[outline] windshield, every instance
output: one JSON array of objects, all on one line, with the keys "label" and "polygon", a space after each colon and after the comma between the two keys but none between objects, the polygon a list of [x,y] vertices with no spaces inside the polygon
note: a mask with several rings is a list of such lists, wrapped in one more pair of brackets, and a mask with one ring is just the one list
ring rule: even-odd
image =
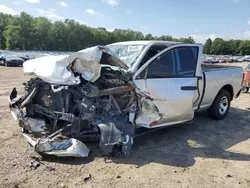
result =
[{"label": "windshield", "polygon": [[248,64],[245,68],[245,70],[249,71],[250,69],[250,64]]},{"label": "windshield", "polygon": [[111,51],[121,59],[124,63],[130,67],[133,65],[133,64],[137,59],[140,55],[144,49],[146,45],[140,45],[134,44],[136,45],[110,45],[108,46]]}]

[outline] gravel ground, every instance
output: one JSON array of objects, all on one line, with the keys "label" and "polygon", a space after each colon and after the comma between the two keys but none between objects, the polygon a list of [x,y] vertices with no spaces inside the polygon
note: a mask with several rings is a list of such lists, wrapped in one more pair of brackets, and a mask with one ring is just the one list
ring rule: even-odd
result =
[{"label": "gravel ground", "polygon": [[206,113],[198,113],[193,123],[174,126],[157,131],[143,136],[136,139],[130,156],[124,157],[111,158],[102,154],[98,148],[98,143],[92,143],[88,145],[92,151],[88,158],[83,159],[63,158],[65,159],[51,158],[43,159],[40,164],[36,169],[30,167],[30,163],[34,155],[21,135],[19,128],[12,118],[8,109],[7,96],[13,87],[22,88],[20,84],[28,78],[23,75],[22,68],[8,67],[0,67],[0,140],[1,144],[0,151],[0,187],[7,187],[24,188],[33,187],[37,188],[44,187],[117,187],[121,188],[130,187],[183,187],[187,188],[216,187],[224,188],[250,187],[250,116],[250,94],[243,94],[237,99],[233,101],[228,117],[225,120],[219,121],[210,120]]}]

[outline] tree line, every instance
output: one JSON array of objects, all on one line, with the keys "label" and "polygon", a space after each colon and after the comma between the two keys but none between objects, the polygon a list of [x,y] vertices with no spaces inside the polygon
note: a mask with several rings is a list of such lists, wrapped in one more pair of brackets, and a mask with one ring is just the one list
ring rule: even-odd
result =
[{"label": "tree line", "polygon": [[204,44],[204,49],[203,49],[205,54],[224,55],[250,55],[250,40],[224,40],[220,38],[216,38],[216,39],[212,41],[209,37]]},{"label": "tree line", "polygon": [[104,45],[116,42],[134,40],[164,40],[185,42],[190,43],[195,43],[194,39],[190,37],[186,38],[174,38],[170,36],[164,35],[159,37],[155,37],[150,34],[144,35],[141,32],[128,29],[116,29],[111,32],[102,27],[96,28],[92,28],[82,24],[72,19],[66,19],[62,21],[51,22],[51,21],[44,17],[33,17],[23,11],[20,15],[16,16],[9,15],[0,13],[0,26],[1,34],[0,32],[1,42],[0,49],[17,50],[30,50],[63,51],[75,51],[80,50],[84,48],[96,45]]},{"label": "tree line", "polygon": [[[111,32],[102,27],[96,28],[91,28],[72,19],[66,19],[63,21],[52,22],[44,17],[34,17],[24,12],[23,12],[16,16],[0,13],[0,49],[17,50],[34,50],[57,51],[77,51],[89,47],[97,45],[104,45],[116,42],[135,40],[158,40],[173,41],[189,43],[194,43],[195,41],[192,37],[182,38],[175,38],[169,35],[165,35],[157,37],[150,34],[145,35],[141,32],[128,29],[116,29]],[[213,41],[210,39],[207,40],[204,47],[204,52],[207,54],[250,54],[250,40],[233,40],[225,41],[222,39],[218,38]]]}]

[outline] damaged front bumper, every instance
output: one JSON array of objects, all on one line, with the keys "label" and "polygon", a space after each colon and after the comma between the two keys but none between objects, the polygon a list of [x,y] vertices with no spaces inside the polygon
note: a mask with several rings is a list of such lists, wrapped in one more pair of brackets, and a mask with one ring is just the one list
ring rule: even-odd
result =
[{"label": "damaged front bumper", "polygon": [[64,138],[66,139],[60,138],[47,138],[35,140],[31,138],[28,134],[23,133],[24,138],[26,139],[31,146],[33,146],[36,152],[43,153],[49,155],[54,155],[60,157],[88,157],[89,151],[89,150],[85,144],[78,140],[73,138]]},{"label": "damaged front bumper", "polygon": [[[76,138],[70,137],[73,135],[68,136],[70,130],[73,125],[69,124],[62,128],[51,133],[49,127],[44,119],[32,117],[28,117],[27,113],[25,108],[20,108],[20,104],[22,104],[25,99],[16,97],[12,100],[9,96],[9,105],[11,113],[13,117],[18,123],[22,130],[22,134],[27,141],[34,149],[34,151],[48,155],[52,155],[60,157],[88,157],[89,151],[88,147],[81,141]],[[135,128],[133,124],[127,120],[127,115],[117,114],[109,116],[108,114],[95,121],[97,130],[86,131],[79,134],[75,137],[79,137],[83,140],[90,137],[89,132],[95,132],[97,136],[100,143],[100,148],[106,153],[113,153],[115,148],[120,147],[119,152],[123,151],[126,155],[130,152],[133,141],[134,132]],[[73,119],[71,121],[73,122],[74,117],[65,117],[64,116],[65,120]],[[13,91],[15,92],[14,88],[11,95],[13,96]],[[30,97],[27,95],[26,99]],[[135,113],[134,110],[131,114]],[[28,100],[27,104],[30,102]],[[80,136],[78,135],[83,134]]]},{"label": "damaged front bumper", "polygon": [[89,149],[85,144],[78,140],[74,138],[68,138],[61,135],[63,129],[61,129],[48,136],[46,136],[47,129],[45,121],[41,119],[32,118],[26,116],[24,109],[20,109],[12,106],[21,98],[15,99],[17,98],[11,100],[9,96],[10,110],[12,115],[22,129],[22,134],[29,144],[33,147],[35,152],[42,153],[49,155],[52,155],[60,157],[88,157],[89,153]]}]

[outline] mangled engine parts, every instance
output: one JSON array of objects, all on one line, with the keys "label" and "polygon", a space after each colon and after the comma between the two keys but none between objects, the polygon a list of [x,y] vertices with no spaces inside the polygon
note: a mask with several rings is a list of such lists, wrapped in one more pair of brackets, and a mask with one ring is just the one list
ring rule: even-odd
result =
[{"label": "mangled engine parts", "polygon": [[[111,54],[107,48],[98,46],[80,51],[68,57],[45,57],[32,60],[25,62],[23,72],[36,75],[36,77],[31,79],[24,84],[25,95],[19,98],[16,89],[14,88],[9,98],[10,108],[12,115],[22,129],[24,136],[37,152],[44,153],[49,155],[64,156],[85,157],[89,155],[89,150],[84,143],[89,141],[98,140],[103,151],[110,153],[114,152],[114,149],[129,155],[132,145],[135,132],[135,124],[143,126],[150,126],[152,122],[158,121],[161,117],[157,108],[151,100],[143,98],[143,94],[136,90],[129,72],[123,70],[129,68],[117,58]],[[45,70],[46,65],[49,70]]]},{"label": "mangled engine parts", "polygon": [[[61,156],[68,156],[83,157],[88,156],[88,148],[80,141],[86,141],[100,139],[100,146],[106,153],[111,153],[114,145],[121,145],[124,153],[128,154],[133,143],[134,127],[133,123],[129,121],[129,113],[131,109],[131,105],[135,105],[135,101],[134,87],[130,85],[125,86],[121,86],[99,90],[96,85],[89,83],[82,85],[64,87],[58,91],[54,92],[55,86],[45,82],[38,78],[35,78],[28,81],[25,87],[26,96],[18,99],[15,103],[11,105],[11,109],[23,130],[25,137],[37,152],[41,152],[47,154]],[[14,94],[15,90],[12,93],[12,97],[17,98]],[[105,85],[100,82],[99,85]],[[134,97],[130,96],[132,92]],[[53,136],[56,132],[57,134]]]}]

